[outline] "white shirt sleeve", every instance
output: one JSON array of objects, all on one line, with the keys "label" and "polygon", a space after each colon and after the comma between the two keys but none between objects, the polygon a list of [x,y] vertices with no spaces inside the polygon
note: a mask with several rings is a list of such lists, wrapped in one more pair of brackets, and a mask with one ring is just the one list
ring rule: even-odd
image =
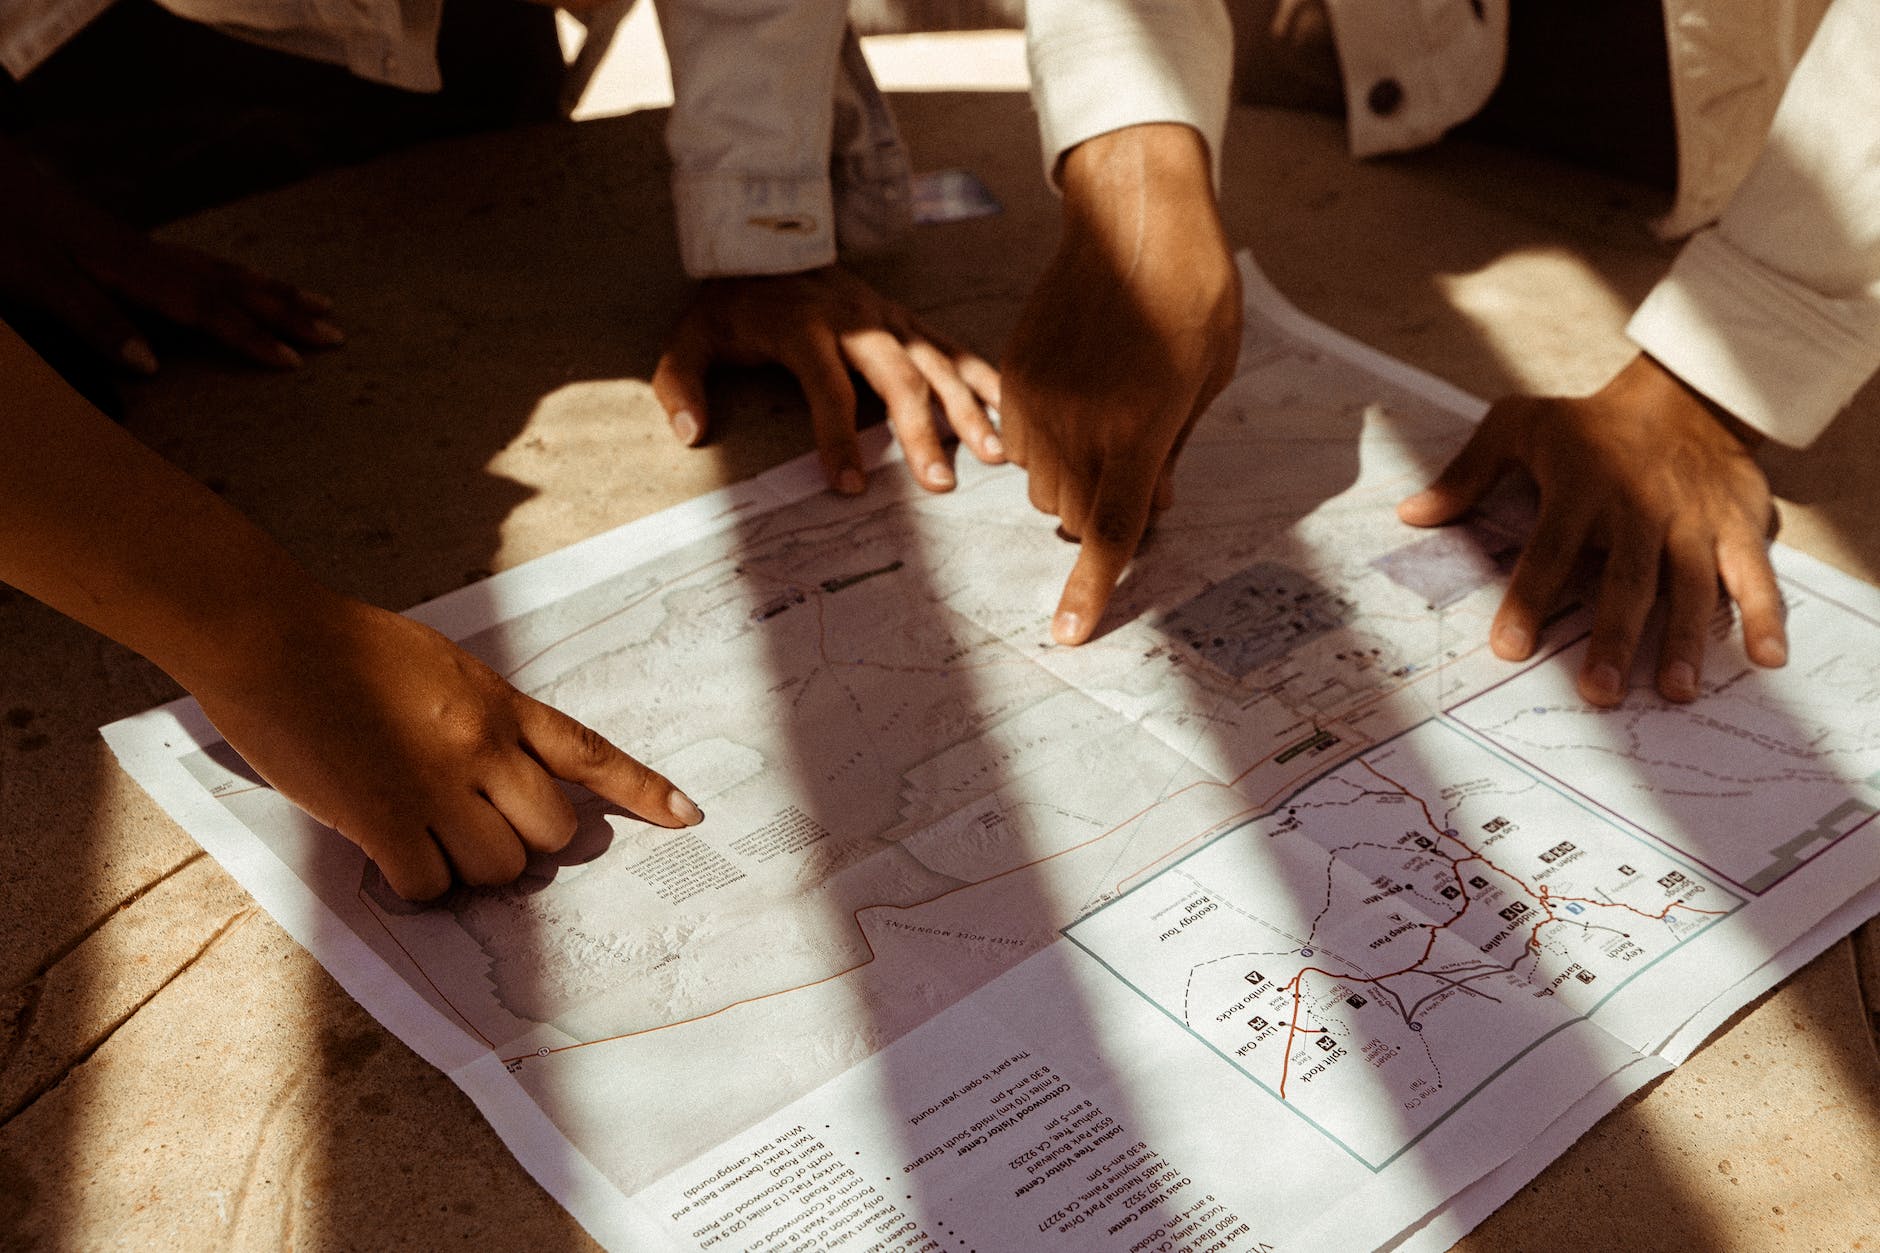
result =
[{"label": "white shirt sleeve", "polygon": [[1034,106],[1038,115],[1046,176],[1055,185],[1059,161],[1066,151],[1089,138],[1133,125],[1155,122],[1184,123],[1198,131],[1208,144],[1218,183],[1219,157],[1227,113],[1232,66],[1232,31],[1222,0],[1027,0],[1027,42]]},{"label": "white shirt sleeve", "polygon": [[839,253],[876,249],[906,232],[911,211],[907,159],[887,109],[848,26],[845,0],[657,0],[660,23],[672,69],[675,101],[666,136],[673,163],[672,186],[681,255],[692,277],[790,273],[833,263]]},{"label": "white shirt sleeve", "polygon": [[1813,441],[1880,365],[1880,69],[1880,5],[1870,0],[1836,0],[1796,68],[1760,157],[1714,227],[1695,235],[1628,324],[1628,336],[1680,378],[1754,428],[1787,445],[1802,446]]},{"label": "white shirt sleeve", "polygon": [[1436,142],[1450,129],[1477,114],[1501,80],[1507,52],[1508,0],[1325,0],[1344,87],[1348,144],[1353,156],[1362,157],[1409,150]]},{"label": "white shirt sleeve", "polygon": [[[907,158],[846,19],[845,0],[657,0],[674,81],[675,103],[667,137],[674,164],[672,183],[682,259],[693,277],[794,272],[830,263],[838,253],[874,249],[906,232],[911,213]],[[1049,174],[1063,152],[1088,138],[1130,125],[1164,121],[1188,124],[1203,134],[1217,167],[1233,63],[1231,29],[1221,0],[1030,0],[1027,42]]]}]

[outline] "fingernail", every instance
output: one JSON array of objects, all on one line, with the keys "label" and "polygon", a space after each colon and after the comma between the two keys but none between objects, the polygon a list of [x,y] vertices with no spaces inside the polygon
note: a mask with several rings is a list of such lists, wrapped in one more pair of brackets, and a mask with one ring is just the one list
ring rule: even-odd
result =
[{"label": "fingernail", "polygon": [[843,494],[852,496],[862,494],[865,489],[865,479],[860,471],[852,467],[843,470],[838,477],[837,484],[838,491]]},{"label": "fingernail", "polygon": [[670,812],[681,821],[684,826],[695,826],[703,820],[704,815],[695,803],[681,791],[675,788],[669,793],[668,804]]},{"label": "fingernail", "polygon": [[1675,699],[1685,700],[1694,699],[1698,693],[1696,671],[1689,661],[1678,660],[1665,667],[1664,686]]},{"label": "fingernail", "polygon": [[1588,686],[1596,697],[1604,701],[1616,701],[1623,696],[1623,685],[1621,677],[1616,667],[1608,663],[1600,663],[1591,669],[1586,676]]},{"label": "fingernail", "polygon": [[924,480],[930,487],[939,488],[949,488],[955,485],[956,479],[950,468],[944,462],[935,462],[926,467],[923,473]]},{"label": "fingernail", "polygon": [[337,346],[344,343],[346,339],[344,331],[336,325],[322,318],[314,320],[309,326],[314,341],[324,346]]},{"label": "fingernail", "polygon": [[987,434],[982,443],[982,449],[986,457],[997,459],[1002,459],[1005,455],[1005,450],[1002,440],[995,434]]},{"label": "fingernail", "polygon": [[1061,611],[1053,618],[1052,633],[1055,640],[1063,644],[1074,644],[1080,639],[1083,624],[1080,615],[1071,611]]},{"label": "fingernail", "polygon": [[691,446],[698,440],[701,433],[701,427],[696,417],[688,410],[680,410],[670,416],[670,425],[677,438],[685,445]]},{"label": "fingernail", "polygon": [[1492,645],[1495,652],[1504,659],[1517,660],[1525,658],[1531,649],[1532,637],[1526,629],[1510,624],[1505,624],[1495,628],[1492,637]]},{"label": "fingernail", "polygon": [[140,338],[133,338],[125,343],[120,349],[120,358],[123,363],[136,372],[146,375],[153,375],[158,371],[159,363],[153,351],[147,342]]},{"label": "fingernail", "polygon": [[303,357],[291,347],[285,344],[276,344],[271,354],[274,363],[286,368],[299,368],[303,363]]},{"label": "fingernail", "polygon": [[319,293],[304,291],[296,292],[297,301],[301,307],[311,313],[321,314],[332,311],[335,302],[329,297]]},{"label": "fingernail", "polygon": [[1764,667],[1779,667],[1785,664],[1788,656],[1785,642],[1776,636],[1763,636],[1754,641],[1750,649],[1753,661]]}]

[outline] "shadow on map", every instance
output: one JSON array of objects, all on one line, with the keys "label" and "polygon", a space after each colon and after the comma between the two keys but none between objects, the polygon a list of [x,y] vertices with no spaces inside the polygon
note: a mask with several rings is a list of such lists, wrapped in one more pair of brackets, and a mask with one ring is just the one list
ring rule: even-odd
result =
[{"label": "shadow on map", "polygon": [[[1161,1159],[1137,1061],[1112,997],[1123,987],[1184,1028],[1193,1046],[1179,1064],[1276,1095],[1320,1138],[1376,1172],[1446,1126],[1448,1110],[1500,1071],[1466,1041],[1526,1032],[1538,1083],[1594,1085],[1615,1063],[1580,1023],[1634,960],[1648,966],[1712,917],[1705,894],[1746,897],[1692,866],[1714,829],[1658,830],[1667,847],[1638,839],[1548,774],[1560,746],[1526,739],[1534,674],[1571,672],[1571,621],[1555,621],[1547,647],[1568,657],[1520,674],[1487,658],[1485,592],[1505,576],[1524,524],[1518,500],[1436,533],[1378,531],[1380,507],[1425,482],[1465,433],[1462,424],[1404,398],[1302,391],[1283,380],[1232,387],[1190,447],[1177,508],[1161,522],[1093,643],[1073,652],[1044,648],[1045,614],[1070,558],[1039,515],[975,549],[950,542],[999,475],[964,474],[954,497],[924,498],[891,463],[859,502],[824,496],[739,529],[740,602],[712,603],[712,624],[775,680],[749,723],[779,729],[766,750],[771,809],[750,832],[814,867],[786,883],[773,943],[783,953],[814,931],[814,975],[728,1006],[724,1028],[768,1043],[722,1093],[722,1116],[747,1123],[871,1057],[830,1099],[919,1114],[897,1124],[904,1173],[859,1180],[946,1248],[962,1241],[948,1217],[1006,1206],[1026,1195],[1028,1127],[1117,1129],[1126,1154],[1116,1178],[1141,1186],[1127,1150]],[[1062,785],[1096,715],[1132,722],[1174,759],[1154,805],[1196,805],[1210,820],[1185,840],[1147,834],[1154,823],[1069,813],[1097,794]],[[1139,957],[1219,927],[1229,915],[1246,920],[1244,938],[1209,951],[1221,980],[1209,1013],[1174,1012]],[[1596,713],[1556,682],[1541,716],[1613,724],[1655,704],[1642,690],[1618,713]],[[1421,605],[1419,621],[1366,618],[1353,578]],[[1158,916],[1202,921],[1106,937],[1102,926],[1160,891]],[[1769,870],[1738,871],[1739,882],[1759,887],[1845,821],[1823,814]],[[1494,1166],[1409,1158],[1441,1196]],[[1181,1229],[1193,1198],[1172,1193],[1141,1210],[1141,1230]],[[845,1127],[805,1128],[792,1151],[840,1163]],[[1699,1245],[1721,1238],[1699,1198],[1681,1197],[1677,1223]],[[1485,689],[1459,724],[1493,732],[1492,747],[1463,739],[1449,694]],[[1063,934],[1109,971],[1091,983],[1071,977]],[[1767,736],[1800,745],[1815,732],[1763,709]],[[1644,1164],[1629,1186],[1664,1200],[1683,1190]],[[1387,436],[1411,450],[1408,462],[1379,472],[1368,461]],[[1041,794],[1025,755],[1051,754],[1057,804]],[[1251,422],[1270,440],[1250,462],[1229,455]],[[1720,618],[1713,687],[1736,685]],[[1318,1108],[1308,1094],[1342,1069],[1346,1091]],[[1294,349],[1254,336],[1244,366]],[[1663,765],[1638,759],[1614,772],[1621,788]],[[1099,875],[1073,870],[1091,847],[1106,850]],[[1551,889],[1599,865],[1596,888]],[[1740,815],[1755,781],[1720,802]],[[1103,1155],[1086,1190],[1106,1199]],[[983,562],[992,596],[961,570]],[[921,1029],[951,1007],[947,1031]],[[1191,1170],[1171,1152],[1169,1181]],[[1445,677],[1468,665],[1480,683]],[[1048,1002],[1048,1024],[1025,1015]]]},{"label": "shadow on map", "polygon": [[[914,491],[893,483],[905,471],[893,465],[876,476],[863,502],[829,502],[808,541],[780,555],[777,534],[760,527],[743,536],[744,552],[756,562],[776,562],[776,595],[734,607],[749,642],[785,688],[765,713],[790,730],[775,766],[789,781],[789,799],[777,805],[777,841],[797,845],[793,854],[838,849],[842,855],[820,861],[821,878],[795,884],[797,912],[811,916],[827,950],[851,955],[805,995],[843,1012],[843,1019],[785,1012],[764,1023],[775,1035],[753,1034],[738,1041],[746,1061],[731,1061],[727,1075],[786,1098],[839,1074],[894,1040],[907,1041],[925,1019],[991,983],[1024,957],[1053,942],[1074,920],[1150,882],[1168,882],[1161,860],[1118,879],[1088,876],[1080,886],[1018,869],[1063,847],[1061,831],[1042,819],[983,820],[1014,797],[1014,815],[1046,812],[1012,761],[1022,745],[1047,741],[1053,728],[1022,723],[1024,704],[1047,698],[1008,679],[1031,669],[1058,575],[999,589],[1018,609],[1011,618],[978,620],[929,611],[961,585],[936,544],[919,533],[890,551],[868,539],[841,553],[826,542],[875,507],[874,497]],[[1311,415],[1319,443],[1267,468],[1282,484],[1280,508],[1262,521],[1275,547],[1229,567],[1208,568],[1204,547],[1248,497],[1273,498],[1271,491],[1237,493],[1231,483],[1185,480],[1180,503],[1159,527],[1123,587],[1090,656],[1142,640],[1131,628],[1159,636],[1164,658],[1182,658],[1159,673],[1182,702],[1212,715],[1257,695],[1299,702],[1299,735],[1282,751],[1299,750],[1286,764],[1293,771],[1269,794],[1248,797],[1237,823],[1286,821],[1286,803],[1307,787],[1345,788],[1331,800],[1414,813],[1412,773],[1439,774],[1440,761],[1395,739],[1399,768],[1356,788],[1330,779],[1354,749],[1391,738],[1325,737],[1330,714],[1348,705],[1384,652],[1382,643],[1348,651],[1335,646],[1351,623],[1340,611],[1338,585],[1310,574],[1312,542],[1287,539],[1294,525],[1351,486],[1358,477],[1357,441],[1374,414],[1337,408]],[[315,1126],[287,1160],[292,1188],[306,1179],[318,1185],[324,1225],[308,1231],[350,1241],[375,1231],[387,1239],[455,1239],[488,1234],[538,1195],[504,1158],[493,1165],[470,1159],[500,1157],[502,1151],[446,1080],[401,1048],[381,1049],[385,1035],[301,958],[292,973],[307,980],[304,1009],[312,1015],[315,1059],[302,1073],[285,1077],[261,1136],[272,1144],[275,1124],[291,1127],[303,1111]],[[533,399],[566,382],[561,362],[545,360],[490,393],[488,372],[457,380],[455,368],[419,379],[425,387],[457,388],[450,398],[451,446],[431,446],[428,428],[387,434],[372,410],[372,387],[361,388],[357,429],[370,431],[369,446],[397,444],[412,457],[350,481],[327,464],[269,469],[276,449],[235,449],[237,494],[274,502],[260,509],[264,523],[331,568],[346,571],[347,583],[386,603],[410,603],[446,589],[459,565],[467,578],[496,561],[504,517],[531,495],[526,487],[483,468],[524,427]],[[90,966],[64,946],[106,916],[91,899],[94,883],[107,882],[107,850],[96,836],[108,797],[95,768],[90,727],[142,707],[169,691],[145,677],[98,700],[58,728],[56,772],[70,795],[56,808],[57,826],[24,832],[9,814],[8,842],[29,858],[57,858],[79,869],[73,874],[46,872],[23,907],[51,938],[41,947],[72,959],[86,996],[101,1000],[114,975]],[[51,1229],[54,1241],[90,1231],[79,1191],[97,1130],[91,1112],[51,1100],[10,1126],[13,1158],[0,1161],[0,1233]],[[1726,1247],[1741,1234],[1721,1227],[1710,1207],[1657,1159],[1680,1149],[1662,1143],[1628,1155],[1623,1197],[1604,1211],[1563,1214],[1548,1236],[1618,1245],[1636,1234],[1639,1213],[1650,1213],[1658,1236],[1694,1248]],[[1287,1051],[1313,1066],[1341,1004],[1354,1015],[1384,1015],[1407,1027],[1419,1015],[1480,1000],[1478,971],[1459,966],[1425,978],[1417,991],[1371,996],[1354,963],[1353,974],[1306,975],[1308,1042],[1292,1038]],[[1057,1100],[1087,1100],[1126,1131],[1149,1120],[1149,1112],[1132,1103],[1119,1072],[1103,1069],[1113,1031],[1083,988],[1068,980],[1058,986],[1048,1048],[1076,1057],[1075,1092]],[[987,1070],[987,1036],[881,1053],[878,1072],[885,1104],[920,1111]],[[1492,526],[1482,545],[1424,538],[1405,542],[1434,545],[1377,571],[1436,603],[1500,558]],[[1386,878],[1434,912],[1455,907],[1444,893],[1442,845],[1452,824],[1438,823],[1417,835],[1431,842],[1419,867],[1399,843],[1352,854],[1371,858],[1350,885]],[[951,1251],[948,1216],[961,1212],[962,1198],[941,1185],[867,1180],[928,1228]],[[1248,764],[1245,746],[1208,717],[1165,727],[1165,747],[1181,731],[1180,752],[1209,759],[1229,777]],[[977,889],[992,899],[982,913],[1008,929],[939,936],[921,930],[920,910]],[[441,550],[400,535],[390,522],[375,527],[374,517],[433,519],[447,513],[431,485],[445,478],[479,485],[467,500],[445,502],[460,513],[443,518],[456,538]],[[920,737],[961,751],[943,760],[892,761],[892,740],[873,719],[898,715],[921,723]],[[1293,648],[1327,648],[1351,677],[1332,691],[1301,674],[1281,674]],[[299,512],[327,481],[343,493],[338,510],[357,512],[357,529],[334,537],[323,518]],[[1178,857],[1212,848],[1223,882],[1259,869],[1257,860],[1230,856],[1235,834],[1208,831],[1208,840],[1180,850]],[[504,1224],[506,1234],[537,1247],[574,1247],[581,1239],[558,1213],[520,1232]],[[1453,424],[1411,432],[1423,473],[1431,472],[1463,433]],[[30,656],[21,665],[34,701],[52,708],[69,676]],[[1306,924],[1263,948],[1295,954],[1317,938],[1309,926],[1329,896],[1289,902]],[[617,839],[615,826],[586,827],[583,850],[552,869],[552,877],[571,876]],[[935,664],[902,669],[871,663],[865,638],[885,631],[898,641],[897,656],[929,656]],[[1486,261],[1510,243],[1485,244],[1453,231],[1444,246],[1463,255],[1445,261],[1458,270]],[[1231,971],[1251,995],[1285,985],[1286,971],[1249,961]],[[952,962],[967,958],[964,975],[922,982],[923,945],[944,945]],[[506,359],[501,325],[469,345],[445,338],[464,359]],[[1224,1083],[1237,1081],[1235,1048],[1279,1024],[1272,1018],[1237,1043],[1208,1044]],[[909,1163],[935,1147],[932,1119],[897,1132]],[[1445,167],[1469,161],[1439,155],[1421,167],[1437,178],[1506,179],[1501,166],[1482,173]],[[674,1110],[710,1116],[711,1092],[701,1084],[667,1094]],[[746,441],[726,453],[727,480],[740,478],[765,457]],[[18,968],[20,1004],[40,995],[53,968]],[[865,609],[841,612],[856,630],[828,635],[814,616],[829,607],[861,604]],[[455,237],[427,226],[440,273],[454,264]],[[599,379],[618,375],[617,352],[581,360],[577,370]],[[836,644],[807,679],[801,673],[806,639]],[[344,461],[352,447],[323,450],[317,437],[295,445],[296,454]],[[1445,637],[1440,650],[1479,638],[1484,623],[1471,618]],[[1778,720],[1768,727],[1773,738],[1805,744],[1810,728]],[[1520,900],[1518,884],[1482,876],[1504,909]],[[1421,1127],[1396,1109],[1384,1138],[1410,1139]],[[41,729],[21,721],[7,752],[23,752]],[[640,378],[651,372],[650,331],[633,348]],[[666,273],[654,287],[653,297],[677,299],[677,277]],[[1401,1105],[1397,1092],[1380,1081],[1370,1089],[1384,1108]],[[257,1214],[276,1197],[245,1179]],[[197,456],[201,469],[227,474],[219,451]],[[614,309],[607,299],[589,292],[580,313]],[[580,340],[578,318],[570,317],[556,332],[571,343]],[[416,394],[393,397],[387,408],[423,409]],[[655,144],[649,116],[632,127],[642,141]],[[374,362],[381,376],[395,377],[396,355]],[[1026,1073],[1053,1058],[1020,1040],[1032,1053]],[[1354,1070],[1364,1059],[1364,1041],[1340,1064]],[[1068,571],[1068,550],[1038,567]],[[16,1015],[8,1021],[23,1033],[7,1047],[14,1050],[32,1018]],[[7,1095],[32,1098],[15,1112],[27,1111],[40,1092],[29,1087]],[[489,206],[456,206],[467,224]],[[1582,820],[1608,838],[1605,821],[1588,812]],[[783,615],[754,620],[776,607],[778,596],[791,602]],[[1007,649],[1026,654],[1006,667],[997,658]],[[1486,889],[1466,887],[1476,865],[1461,875],[1470,900]],[[821,892],[819,883],[844,877],[838,892]],[[369,285],[360,289],[367,304],[385,295]],[[458,1138],[445,1148],[436,1143],[439,1128]],[[1825,815],[1802,815],[1802,834]],[[26,1149],[49,1169],[24,1165]],[[354,360],[371,349],[363,343],[347,350]],[[1514,363],[1507,362],[1502,377],[1521,377]],[[944,661],[964,649],[970,664]],[[872,880],[856,868],[888,869]],[[50,752],[33,769],[51,772]],[[26,617],[29,612],[9,603],[6,613]],[[1102,822],[1088,829],[1097,837],[1109,833]],[[1049,1102],[1033,1117],[1056,1116]],[[1050,526],[1041,516],[1033,521],[1042,535]],[[1023,121],[1023,103],[1014,102],[1013,117]],[[319,431],[313,410],[303,426]],[[1628,709],[1650,699],[1635,692]],[[35,1178],[54,1182],[34,1193]],[[808,1070],[778,1063],[810,1061]],[[452,565],[438,585],[440,563]],[[21,719],[37,715],[21,703]],[[1689,833],[1698,846],[1708,833]],[[478,1204],[503,1212],[479,1214]]]}]

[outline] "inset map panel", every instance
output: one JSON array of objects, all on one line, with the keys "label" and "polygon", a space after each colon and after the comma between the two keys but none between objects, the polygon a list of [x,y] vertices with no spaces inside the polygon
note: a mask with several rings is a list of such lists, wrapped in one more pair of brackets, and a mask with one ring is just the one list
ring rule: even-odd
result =
[{"label": "inset map panel", "polygon": [[1374,1170],[1387,1164],[1526,1052],[1595,1009],[1635,975],[1743,904],[1737,895],[1441,722],[1432,721],[1322,777],[1268,815],[1229,832],[1064,933],[1216,1052]]},{"label": "inset map panel", "polygon": [[1687,706],[1663,701],[1650,687],[1649,673],[1636,677],[1626,702],[1615,710],[1584,703],[1572,685],[1587,643],[1575,644],[1551,664],[1533,668],[1451,710],[1451,716],[1508,752],[1753,894],[1761,894],[1880,813],[1880,626],[1785,578],[1791,657],[1782,670],[1762,670],[1745,659],[1732,621],[1722,616],[1709,651],[1701,701]]}]

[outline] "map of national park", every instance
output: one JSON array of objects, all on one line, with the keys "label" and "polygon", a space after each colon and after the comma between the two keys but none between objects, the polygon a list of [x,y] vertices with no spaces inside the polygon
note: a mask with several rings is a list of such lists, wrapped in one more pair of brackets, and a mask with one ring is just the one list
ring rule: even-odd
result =
[{"label": "map of national park", "polygon": [[1698,702],[1674,707],[1639,680],[1620,709],[1589,707],[1572,687],[1588,615],[1565,606],[1528,663],[1498,661],[1485,640],[1530,512],[1516,491],[1452,528],[1414,530],[1393,513],[1464,439],[1475,402],[1303,321],[1252,274],[1241,370],[1188,441],[1175,493],[1088,645],[1055,647],[1048,620],[1075,553],[1028,504],[1022,473],[961,458],[955,492],[925,494],[887,457],[860,500],[823,493],[815,467],[797,464],[506,573],[419,610],[527,692],[562,709],[677,781],[705,810],[701,825],[668,832],[576,790],[577,837],[505,888],[457,892],[431,908],[401,902],[357,851],[270,791],[186,704],[109,729],[129,766],[366,1006],[468,1090],[525,1163],[605,1243],[626,1249],[919,1251],[1354,1248],[1438,1238],[1428,1219],[1536,1144],[1556,1145],[1681,1056],[1880,878],[1880,592],[1778,549],[1793,655],[1779,671],[1749,665],[1727,612],[1717,618]]}]

